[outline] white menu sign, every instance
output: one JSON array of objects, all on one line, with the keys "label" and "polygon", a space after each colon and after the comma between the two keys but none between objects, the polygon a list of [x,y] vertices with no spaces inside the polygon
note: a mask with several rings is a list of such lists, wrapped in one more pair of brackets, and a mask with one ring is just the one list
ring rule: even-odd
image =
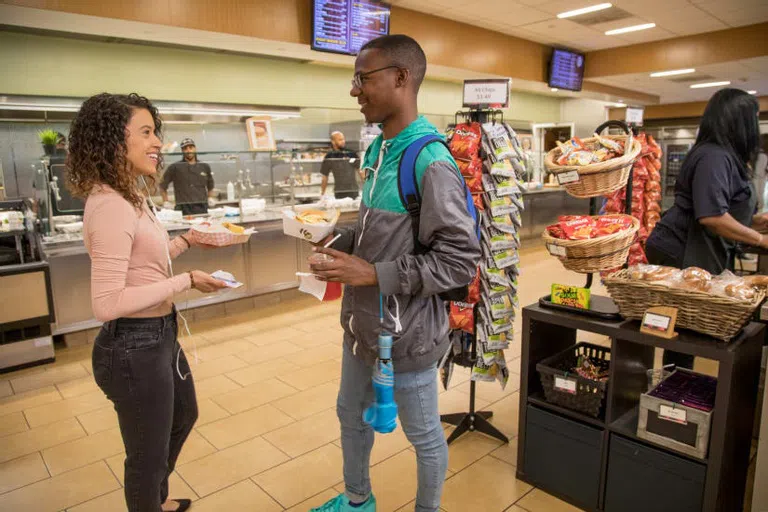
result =
[{"label": "white menu sign", "polygon": [[495,106],[506,109],[509,105],[509,101],[510,79],[483,79],[481,80],[464,80],[463,105],[465,107]]},{"label": "white menu sign", "polygon": [[644,108],[640,107],[635,107],[627,106],[625,113],[625,123],[640,126],[643,124]]}]

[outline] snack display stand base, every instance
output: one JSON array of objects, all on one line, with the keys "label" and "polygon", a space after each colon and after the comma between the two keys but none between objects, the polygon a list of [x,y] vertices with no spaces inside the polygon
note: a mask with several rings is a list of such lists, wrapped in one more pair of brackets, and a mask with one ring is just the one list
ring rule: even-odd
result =
[{"label": "snack display stand base", "polygon": [[[536,304],[523,308],[523,324],[517,477],[586,511],[627,512],[654,510],[692,510],[732,512],[742,510],[748,469],[762,346],[765,328],[761,323],[750,323],[729,344],[687,330],[671,340],[642,333],[638,321],[610,321],[588,318],[582,315],[544,308]],[[693,457],[637,436],[641,394],[647,391],[648,381],[646,371],[653,368],[656,349],[668,349],[718,361],[717,392],[712,417],[708,453],[704,459]],[[604,413],[597,418],[547,403],[535,365],[577,343],[577,330],[609,336],[611,345],[611,366]]]}]

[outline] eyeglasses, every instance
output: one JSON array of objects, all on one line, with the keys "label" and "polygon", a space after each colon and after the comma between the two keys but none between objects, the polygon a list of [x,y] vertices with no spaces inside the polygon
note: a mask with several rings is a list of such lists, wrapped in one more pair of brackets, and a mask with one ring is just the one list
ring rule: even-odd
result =
[{"label": "eyeglasses", "polygon": [[373,74],[384,70],[391,69],[399,69],[399,66],[393,65],[388,66],[363,73],[356,73],[351,81],[352,86],[359,89],[362,88],[363,80]]}]

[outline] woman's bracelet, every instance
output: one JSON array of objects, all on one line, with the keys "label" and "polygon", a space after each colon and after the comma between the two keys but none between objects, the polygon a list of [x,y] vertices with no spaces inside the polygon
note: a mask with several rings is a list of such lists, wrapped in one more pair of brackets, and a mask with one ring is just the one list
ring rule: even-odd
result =
[{"label": "woman's bracelet", "polygon": [[195,289],[195,284],[194,277],[192,271],[189,271],[188,273],[190,277],[191,289]]},{"label": "woman's bracelet", "polygon": [[188,248],[191,248],[191,244],[187,238],[183,235],[179,235],[179,236],[186,244]]}]

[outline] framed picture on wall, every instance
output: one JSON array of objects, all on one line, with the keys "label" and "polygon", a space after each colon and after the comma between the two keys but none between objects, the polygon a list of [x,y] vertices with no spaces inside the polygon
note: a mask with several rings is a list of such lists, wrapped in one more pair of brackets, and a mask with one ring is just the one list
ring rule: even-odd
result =
[{"label": "framed picture on wall", "polygon": [[271,122],[269,119],[257,118],[250,118],[246,120],[246,126],[251,150],[256,151],[276,151],[276,144],[271,127]]}]

